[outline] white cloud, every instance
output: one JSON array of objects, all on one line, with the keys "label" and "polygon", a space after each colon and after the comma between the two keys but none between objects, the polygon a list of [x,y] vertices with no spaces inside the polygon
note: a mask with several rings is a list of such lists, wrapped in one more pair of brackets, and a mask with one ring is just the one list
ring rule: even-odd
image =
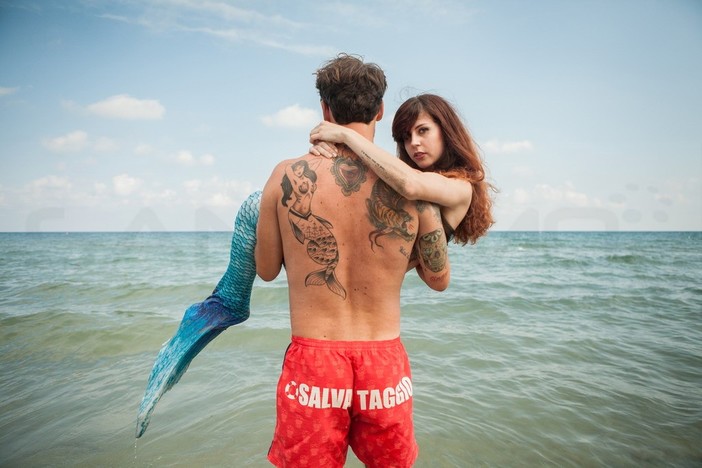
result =
[{"label": "white cloud", "polygon": [[70,180],[64,177],[53,175],[48,175],[31,181],[25,185],[23,189],[18,192],[20,198],[32,205],[53,205],[64,204],[71,199],[73,186]]},{"label": "white cloud", "polygon": [[599,202],[592,199],[586,194],[577,190],[569,181],[560,186],[552,186],[548,184],[538,184],[530,189],[516,188],[513,194],[513,199],[516,204],[524,205],[533,203],[538,204],[544,204],[563,205],[581,207],[599,206]]},{"label": "white cloud", "polygon": [[517,188],[516,190],[515,188],[513,199],[514,197],[514,202],[518,204],[526,204],[529,202],[530,198],[529,192],[523,189],[519,188]]},{"label": "white cloud", "polygon": [[223,179],[216,177],[201,180],[195,179],[184,182],[180,185],[162,184],[152,181],[148,182],[128,173],[121,173],[106,181],[74,179],[59,175],[45,175],[15,189],[0,185],[0,206],[7,206],[31,208],[51,206],[72,207],[98,207],[102,209],[110,209],[127,205],[139,207],[173,207],[208,208],[221,211],[224,216],[229,217],[236,212],[236,208],[253,190],[251,182]]},{"label": "white cloud", "polygon": [[533,146],[532,142],[528,140],[514,141],[509,141],[489,140],[481,145],[484,150],[491,153],[515,153],[533,150]]},{"label": "white cloud", "polygon": [[335,49],[327,46],[321,46],[302,44],[295,44],[285,41],[277,40],[266,38],[260,38],[255,36],[253,37],[247,37],[247,39],[253,39],[252,41],[264,46],[272,48],[284,50],[302,55],[313,56],[332,56],[336,51]]},{"label": "white cloud", "polygon": [[19,88],[17,87],[0,87],[0,96],[4,96],[13,94],[19,90]]},{"label": "white cloud", "polygon": [[132,120],[158,120],[162,118],[165,113],[165,108],[157,100],[149,99],[140,99],[134,98],[126,94],[121,94],[106,98],[105,100],[99,101],[89,105],[86,108],[88,112],[102,117]]},{"label": "white cloud", "polygon": [[175,161],[180,164],[186,166],[191,166],[198,165],[209,166],[213,165],[215,161],[215,157],[210,154],[204,154],[199,157],[194,156],[190,151],[184,150],[180,150],[174,157]]},{"label": "white cloud", "polygon": [[138,189],[142,182],[139,178],[132,177],[127,174],[120,174],[112,178],[114,192],[118,195],[123,196],[127,196],[134,192],[134,191]]},{"label": "white cloud", "polygon": [[[368,5],[354,4],[350,2],[336,2],[321,2],[318,6],[323,15],[332,15],[329,17],[337,17],[344,18],[344,24],[347,25],[353,24],[357,26],[376,28],[383,28],[388,29],[392,27],[392,24],[388,24],[387,18],[383,15],[379,14],[377,15],[369,14]],[[404,5],[400,6],[398,5],[399,10],[405,9]]]},{"label": "white cloud", "polygon": [[531,167],[525,166],[514,166],[512,169],[512,173],[520,177],[530,177],[534,175],[534,171]]},{"label": "white cloud", "polygon": [[44,146],[52,151],[61,152],[77,152],[83,150],[88,144],[88,133],[79,130],[68,133],[68,134],[44,141]]},{"label": "white cloud", "polygon": [[76,103],[75,101],[69,100],[61,100],[61,106],[68,111],[73,112],[83,112],[85,111],[80,104]]},{"label": "white cloud", "polygon": [[89,149],[99,152],[109,152],[118,149],[118,144],[112,139],[105,137],[99,137],[93,141],[85,131],[77,130],[61,136],[45,140],[43,143],[46,148],[52,151],[62,153],[74,153]]},{"label": "white cloud", "polygon": [[134,152],[136,155],[143,156],[152,154],[155,152],[155,148],[148,144],[142,143],[140,143],[135,147]]},{"label": "white cloud", "polygon": [[177,194],[174,190],[166,188],[159,191],[147,191],[142,194],[141,199],[141,204],[148,206],[172,202],[177,199]]},{"label": "white cloud", "polygon": [[262,117],[261,120],[266,126],[275,127],[300,128],[309,128],[320,122],[321,118],[317,111],[312,109],[299,107],[298,103],[278,111],[274,114]]},{"label": "white cloud", "polygon": [[80,182],[75,182],[64,176],[48,175],[30,181],[22,187],[11,191],[12,199],[11,204],[21,209],[41,207],[60,206],[64,207],[73,206],[102,206],[104,189],[104,184],[94,183],[83,187]]},{"label": "white cloud", "polygon": [[180,151],[176,154],[175,158],[177,162],[183,165],[188,165],[186,166],[192,165],[195,163],[195,159],[191,152],[183,150],[181,151]]},{"label": "white cloud", "polygon": [[267,26],[272,26],[294,28],[303,28],[302,24],[286,19],[278,14],[274,15],[266,15],[253,10],[236,7],[221,1],[181,0],[177,0],[172,3],[203,13],[211,13],[214,17],[224,19],[228,21],[237,21],[248,24],[256,23]]},{"label": "white cloud", "polygon": [[443,25],[454,24],[464,24],[470,21],[478,13],[471,3],[463,0],[387,0],[380,2],[365,2],[356,4],[348,1],[335,1],[321,2],[315,6],[324,17],[343,18],[343,27],[348,28],[350,24],[356,27],[389,30],[393,31],[409,24],[416,18],[422,18],[423,23],[438,22]]},{"label": "white cloud", "polygon": [[207,180],[194,179],[183,182],[183,186],[188,196],[188,200],[192,205],[199,206],[222,207],[233,207],[250,194],[252,190],[252,186],[250,182],[244,182],[236,180],[223,180],[217,177],[213,177]]},{"label": "white cloud", "polygon": [[118,144],[114,140],[104,137],[98,137],[92,145],[92,147],[95,151],[102,152],[107,152],[114,151],[118,148]]},{"label": "white cloud", "polygon": [[39,190],[70,190],[72,186],[71,182],[67,178],[51,175],[37,179],[33,181],[29,184],[30,189]]},{"label": "white cloud", "polygon": [[202,181],[200,180],[187,180],[189,181],[185,181],[183,185],[187,192],[193,194],[199,191],[202,186]]},{"label": "white cloud", "polygon": [[207,199],[205,204],[210,206],[217,207],[225,207],[234,205],[234,201],[229,195],[222,193],[216,193],[211,196]]},{"label": "white cloud", "polygon": [[539,184],[534,187],[533,192],[539,199],[547,201],[562,201],[564,198],[564,192],[562,189],[551,186],[547,184]]},{"label": "white cloud", "polygon": [[101,182],[95,182],[93,185],[93,189],[95,194],[100,195],[105,194],[107,191],[107,185]]},{"label": "white cloud", "polygon": [[303,55],[322,56],[332,56],[337,50],[327,45],[312,45],[297,42],[295,38],[298,33],[307,31],[311,25],[298,22],[277,14],[266,14],[253,9],[244,9],[221,1],[172,0],[168,2],[149,3],[137,16],[132,17],[110,14],[102,14],[103,18],[137,25],[159,31],[170,31],[202,34],[211,36],[235,43],[251,43],[266,47],[285,50]]},{"label": "white cloud", "polygon": [[209,154],[205,154],[201,156],[199,160],[202,165],[204,165],[208,166],[213,165],[215,161],[215,157],[213,155]]}]

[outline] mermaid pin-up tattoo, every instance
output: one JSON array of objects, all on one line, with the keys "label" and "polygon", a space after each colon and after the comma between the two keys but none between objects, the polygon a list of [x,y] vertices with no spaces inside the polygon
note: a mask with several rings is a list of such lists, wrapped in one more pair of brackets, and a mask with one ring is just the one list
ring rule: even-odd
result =
[{"label": "mermaid pin-up tattoo", "polygon": [[309,167],[307,161],[301,160],[287,167],[281,183],[283,194],[281,201],[284,207],[288,207],[288,201],[293,200],[288,212],[288,218],[295,238],[303,245],[307,240],[307,254],[315,262],[325,267],[309,273],[305,280],[305,285],[325,285],[334,293],[345,299],[346,291],[336,277],[335,270],[339,261],[338,244],[331,230],[334,226],[328,221],[311,213],[311,203],[316,187],[317,173]]}]

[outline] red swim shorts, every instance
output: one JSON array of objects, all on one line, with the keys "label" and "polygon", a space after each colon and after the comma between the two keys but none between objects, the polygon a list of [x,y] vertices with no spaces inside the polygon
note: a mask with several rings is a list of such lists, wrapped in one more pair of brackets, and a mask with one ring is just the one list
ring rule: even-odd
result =
[{"label": "red swim shorts", "polygon": [[360,342],[330,341],[293,337],[285,356],[282,372],[277,388],[277,418],[274,437],[268,456],[269,461],[279,467],[342,467],[345,463],[349,444],[361,463],[373,467],[410,467],[419,453],[414,434],[412,410],[412,387],[410,366],[406,351],[399,338],[393,340]]}]

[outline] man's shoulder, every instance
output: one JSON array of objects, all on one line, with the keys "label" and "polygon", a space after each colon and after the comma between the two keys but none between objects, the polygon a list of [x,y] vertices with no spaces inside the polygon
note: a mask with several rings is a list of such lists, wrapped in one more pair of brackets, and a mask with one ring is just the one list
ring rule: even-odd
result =
[{"label": "man's shoulder", "polygon": [[305,156],[298,156],[300,157],[295,157],[279,160],[276,164],[271,172],[271,175],[275,175],[279,173],[284,173],[286,169],[298,161],[302,160]]},{"label": "man's shoulder", "polygon": [[276,167],[285,167],[297,161],[304,159],[305,155],[300,156],[292,157],[280,160],[276,165]]},{"label": "man's shoulder", "polygon": [[281,160],[277,163],[276,167],[286,167],[291,165],[297,162],[303,161],[307,161],[309,163],[313,161],[321,161],[327,159],[322,156],[319,156],[309,153],[302,155]]}]

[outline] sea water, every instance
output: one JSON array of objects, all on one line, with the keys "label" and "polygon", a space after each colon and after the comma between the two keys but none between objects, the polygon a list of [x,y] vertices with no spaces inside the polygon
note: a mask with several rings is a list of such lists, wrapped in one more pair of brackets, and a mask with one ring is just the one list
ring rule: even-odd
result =
[{"label": "sea water", "polygon": [[[429,291],[412,271],[402,289],[402,334],[413,368],[415,429],[420,449],[417,467],[529,466],[651,466],[702,467],[702,233],[579,233],[493,232],[473,246],[451,246],[452,283],[444,293]],[[0,233],[0,466],[265,466],[275,420],[274,391],[283,356],[290,337],[284,276],[268,284],[255,280],[250,320],[226,331],[197,356],[180,382],[159,401],[144,437],[135,440],[136,413],[157,351],[174,333],[187,306],[208,296],[227,267],[231,233]],[[361,466],[351,452],[347,466]]]}]

